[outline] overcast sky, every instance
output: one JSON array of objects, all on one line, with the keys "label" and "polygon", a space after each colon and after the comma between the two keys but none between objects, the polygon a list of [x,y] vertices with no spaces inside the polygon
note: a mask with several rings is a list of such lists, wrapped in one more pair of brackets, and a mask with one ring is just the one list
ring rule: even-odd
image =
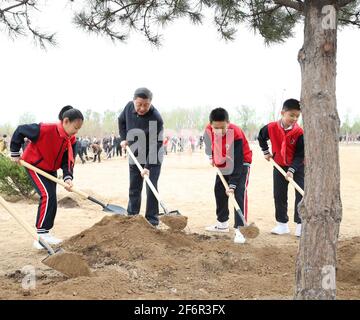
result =
[{"label": "overcast sky", "polygon": [[[161,111],[179,107],[193,108],[197,106],[224,107],[230,110],[241,105],[254,106],[260,119],[269,113],[273,100],[281,107],[281,101],[289,97],[300,98],[300,68],[297,61],[297,52],[302,45],[303,37],[301,24],[297,29],[296,37],[281,45],[265,46],[263,40],[245,27],[239,29],[236,41],[228,43],[221,40],[210,20],[202,26],[192,26],[185,20],[179,21],[163,30],[164,39],[162,47],[158,49],[151,46],[142,36],[134,34],[126,44],[119,43],[115,45],[109,40],[88,34],[72,25],[69,9],[62,1],[56,1],[40,16],[38,24],[52,31],[57,31],[58,46],[45,51],[33,45],[31,39],[11,40],[4,33],[0,33],[0,54],[1,64],[0,73],[1,111],[0,124],[7,122],[16,124],[20,115],[26,112],[33,112],[39,121],[55,121],[60,107],[69,104],[84,111],[89,108],[102,113],[105,109],[120,110],[130,100],[135,89],[141,86],[148,86],[154,93],[153,104]],[[338,48],[338,77],[337,86],[338,108],[341,116],[349,112],[352,117],[359,116],[358,98],[360,66],[359,56],[360,50],[360,30],[346,29],[339,33]]]}]

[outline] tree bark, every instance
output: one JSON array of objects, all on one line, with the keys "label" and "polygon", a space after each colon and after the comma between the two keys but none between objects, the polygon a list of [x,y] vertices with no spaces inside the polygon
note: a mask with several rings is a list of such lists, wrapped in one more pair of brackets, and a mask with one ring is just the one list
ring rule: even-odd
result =
[{"label": "tree bark", "polygon": [[[304,5],[305,24],[304,33],[304,46],[299,52],[299,59],[302,75],[302,88],[301,97],[304,126],[305,154],[305,196],[299,207],[302,220],[302,233],[300,241],[296,265],[296,280],[295,299],[336,299],[336,283],[335,279],[336,261],[336,250],[340,224],[342,216],[342,207],[340,193],[339,138],[340,123],[336,103],[336,63],[337,41],[337,27],[336,18],[333,27],[328,19],[329,15],[323,12],[325,6],[332,5],[335,19],[337,16],[336,1],[332,0],[323,1],[305,0]],[[323,23],[327,21],[331,25]]]}]

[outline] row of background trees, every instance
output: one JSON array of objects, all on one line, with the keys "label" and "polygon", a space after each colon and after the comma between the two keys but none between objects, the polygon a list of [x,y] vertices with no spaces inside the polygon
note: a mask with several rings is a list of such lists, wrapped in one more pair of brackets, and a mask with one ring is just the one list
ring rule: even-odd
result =
[{"label": "row of background trees", "polygon": [[[245,25],[261,35],[266,44],[282,43],[293,36],[295,25],[302,23],[304,28],[304,41],[297,57],[301,71],[301,99],[303,103],[304,137],[306,141],[305,156],[309,164],[305,174],[305,195],[299,209],[302,220],[302,234],[307,235],[301,237],[296,263],[294,299],[336,299],[336,253],[340,224],[342,217],[342,205],[340,193],[340,171],[338,138],[340,134],[340,121],[337,109],[336,92],[337,41],[338,29],[348,26],[360,27],[360,0],[295,0],[215,1],[192,0],[170,1],[141,1],[83,0],[70,3],[80,4],[82,8],[74,10],[73,23],[90,33],[107,37],[115,41],[125,41],[133,31],[145,36],[148,41],[154,45],[160,45],[161,35],[157,30],[182,18],[187,18],[194,24],[201,24],[208,10],[212,13],[213,22],[223,39],[233,40],[240,25]],[[38,10],[39,0],[10,1],[0,4],[0,23],[11,36],[30,35],[42,46],[57,43],[54,34],[46,34],[33,25],[34,15]]]},{"label": "row of background trees", "polygon": [[[205,126],[208,122],[208,118],[211,108],[209,107],[196,107],[191,109],[179,108],[161,112],[165,124],[165,128],[178,133],[185,129],[192,129],[198,132],[202,132]],[[244,131],[249,139],[253,140],[256,136],[260,128],[266,123],[278,119],[279,109],[274,106],[265,117],[260,117],[255,108],[250,106],[243,105],[229,111],[231,121],[240,126]],[[79,133],[80,136],[93,136],[102,137],[113,132],[118,133],[117,119],[120,111],[106,110],[102,113],[89,109],[84,112],[85,122]],[[353,119],[348,112],[343,118],[340,130],[340,135],[348,137],[353,136],[357,137],[360,133],[360,115]],[[21,115],[18,120],[17,125],[28,123],[38,122],[37,117],[32,113],[28,112]],[[0,134],[6,134],[11,136],[15,128],[11,123],[0,124]]]}]

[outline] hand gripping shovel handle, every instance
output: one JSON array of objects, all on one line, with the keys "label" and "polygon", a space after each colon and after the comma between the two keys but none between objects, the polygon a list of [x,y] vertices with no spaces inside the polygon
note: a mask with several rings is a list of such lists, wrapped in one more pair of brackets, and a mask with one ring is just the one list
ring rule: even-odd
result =
[{"label": "hand gripping shovel handle", "polygon": [[[69,186],[63,181],[59,179],[58,179],[44,171],[28,163],[23,160],[20,160],[20,164],[25,167],[39,174],[56,183],[64,187],[65,187]],[[88,199],[90,196],[84,192],[73,187],[72,186],[71,191],[78,194],[86,199]]]},{"label": "hand gripping shovel handle", "polygon": [[[159,203],[165,212],[165,214],[168,214],[169,212],[165,206],[162,202],[160,195],[156,189],[147,175],[145,175],[144,178],[149,187],[150,188],[157,199]],[[140,164],[133,153],[129,147],[130,146],[126,146],[126,149],[128,153],[138,168],[141,173],[143,170],[142,166]]]},{"label": "hand gripping shovel handle", "polygon": [[55,253],[54,251],[47,242],[42,239],[41,236],[38,235],[33,228],[29,226],[27,222],[23,220],[15,210],[0,196],[0,203],[8,212],[31,236],[34,240],[39,241],[40,244],[47,250],[50,255],[52,255]]},{"label": "hand gripping shovel handle", "polygon": [[283,168],[274,161],[273,158],[270,158],[270,161],[277,170],[288,180],[301,195],[304,196],[304,191],[292,178],[288,177],[287,176],[286,172],[283,169]]},{"label": "hand gripping shovel handle", "polygon": [[[243,222],[245,227],[247,226],[247,224],[240,208],[240,207],[237,202],[233,194],[232,195],[230,192],[229,197],[234,207],[239,214],[239,215]],[[222,173],[218,167],[216,167],[217,173],[221,180],[226,190],[230,189],[229,188],[228,184],[225,179]]]}]

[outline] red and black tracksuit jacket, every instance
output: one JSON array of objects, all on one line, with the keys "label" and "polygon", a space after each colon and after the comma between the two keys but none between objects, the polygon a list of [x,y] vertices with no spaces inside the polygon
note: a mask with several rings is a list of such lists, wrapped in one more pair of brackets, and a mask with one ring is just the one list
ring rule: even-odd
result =
[{"label": "red and black tracksuit jacket", "polygon": [[[262,128],[259,133],[258,138],[259,144],[264,154],[270,154],[268,143],[269,139],[271,142],[271,148],[274,161],[282,167],[285,171],[289,171],[293,173],[295,182],[302,188],[304,188],[304,144],[303,129],[297,124],[287,130],[283,127],[281,120],[276,122],[272,122]],[[276,168],[274,168],[273,174],[275,209],[276,221],[284,223],[288,222],[287,205],[288,182]],[[302,198],[302,197],[297,191],[296,193],[294,219],[295,223],[301,223],[298,211],[298,205]]]},{"label": "red and black tracksuit jacket", "polygon": [[[249,181],[250,170],[250,166],[252,162],[252,152],[244,132],[236,125],[229,123],[226,135],[216,135],[210,124],[207,125],[204,136],[205,148],[205,152],[216,167],[220,168],[230,188],[234,189],[236,199],[241,209],[246,221],[248,214],[248,204],[247,189]],[[217,207],[216,211],[217,215],[217,219],[220,223],[229,220],[228,199],[225,188],[217,175],[214,189]],[[235,223],[234,226],[236,228],[243,225],[242,220],[234,210]]]},{"label": "red and black tracksuit jacket", "polygon": [[272,152],[274,161],[282,167],[288,167],[288,170],[293,173],[304,164],[304,147],[303,130],[297,123],[289,130],[284,130],[281,121],[272,122],[262,128],[259,133],[258,140],[264,155],[269,154],[268,140],[271,141]]},{"label": "red and black tracksuit jacket", "polygon": [[[76,153],[76,140],[75,136],[69,137],[64,130],[61,122],[53,124],[47,124],[45,123],[20,125],[13,134],[10,147],[12,157],[19,157],[21,147],[24,143],[24,139],[28,138],[30,141],[20,158],[25,161],[39,168],[56,177],[57,177],[57,170],[62,168],[64,180],[73,179],[74,156]],[[37,192],[40,196],[36,225],[38,233],[44,233],[49,231],[53,226],[57,209],[56,185],[57,184],[31,170],[27,170]]]}]

